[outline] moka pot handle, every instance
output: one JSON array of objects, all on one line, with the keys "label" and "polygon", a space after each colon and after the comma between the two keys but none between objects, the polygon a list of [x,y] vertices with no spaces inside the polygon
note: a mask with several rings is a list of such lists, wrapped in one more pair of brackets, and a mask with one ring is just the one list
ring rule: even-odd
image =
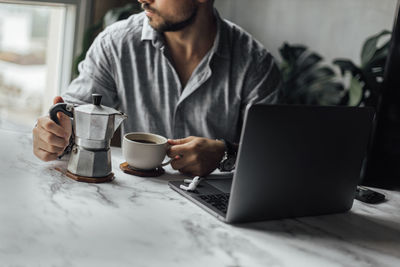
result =
[{"label": "moka pot handle", "polygon": [[65,103],[57,103],[50,108],[49,113],[51,119],[58,124],[60,124],[57,115],[58,112],[61,112],[72,118],[73,116],[73,105]]}]

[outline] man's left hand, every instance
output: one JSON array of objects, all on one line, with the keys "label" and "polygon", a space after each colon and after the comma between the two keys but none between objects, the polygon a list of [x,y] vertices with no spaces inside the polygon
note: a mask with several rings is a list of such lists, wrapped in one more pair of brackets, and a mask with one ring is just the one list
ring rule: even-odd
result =
[{"label": "man's left hand", "polygon": [[177,156],[179,157],[175,159],[171,162],[172,168],[181,172],[181,173],[193,176],[206,176],[217,168],[219,163],[222,159],[226,147],[222,141],[199,137],[190,136],[186,138],[173,140],[169,139],[168,142],[171,146],[167,153],[169,157],[173,158]]}]

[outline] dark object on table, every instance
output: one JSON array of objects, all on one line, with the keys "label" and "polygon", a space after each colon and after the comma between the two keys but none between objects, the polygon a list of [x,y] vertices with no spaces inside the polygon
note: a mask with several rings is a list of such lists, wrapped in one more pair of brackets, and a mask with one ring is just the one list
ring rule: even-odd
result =
[{"label": "dark object on table", "polygon": [[363,159],[366,153],[374,112],[372,108],[277,105],[254,105],[247,109],[242,130],[236,168],[232,181],[226,180],[205,179],[201,184],[201,188],[197,187],[197,192],[182,190],[182,181],[169,182],[170,187],[224,222],[235,223],[318,215],[345,212],[351,208],[354,200],[354,193],[358,182]]},{"label": "dark object on table", "polygon": [[383,202],[385,199],[385,195],[382,194],[362,186],[357,186],[355,195],[355,199],[356,199],[363,202],[371,204],[375,204]]},{"label": "dark object on table", "polygon": [[120,169],[125,173],[137,176],[144,177],[158,177],[164,174],[165,172],[164,168],[160,167],[156,169],[150,170],[140,170],[134,169],[129,166],[127,162],[124,162],[120,164]]}]

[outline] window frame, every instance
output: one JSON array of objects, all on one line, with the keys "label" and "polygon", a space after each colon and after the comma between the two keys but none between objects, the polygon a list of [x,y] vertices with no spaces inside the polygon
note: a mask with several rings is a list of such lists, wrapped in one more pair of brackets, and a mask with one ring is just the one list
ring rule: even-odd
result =
[{"label": "window frame", "polygon": [[57,87],[57,93],[60,94],[66,90],[72,78],[72,67],[73,61],[82,49],[82,44],[85,30],[89,25],[91,17],[91,9],[93,0],[0,0],[0,3],[35,5],[58,6],[62,5],[66,7],[66,13],[63,38],[63,46],[61,49],[61,63],[59,77]]}]

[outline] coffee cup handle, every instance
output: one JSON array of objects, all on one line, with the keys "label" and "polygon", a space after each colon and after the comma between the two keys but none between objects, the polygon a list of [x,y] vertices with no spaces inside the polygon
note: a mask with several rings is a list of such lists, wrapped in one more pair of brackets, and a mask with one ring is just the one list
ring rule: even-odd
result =
[{"label": "coffee cup handle", "polygon": [[[171,163],[175,158],[170,158],[169,160],[164,163],[163,163],[159,166],[163,167]],[[184,155],[179,155],[180,158],[184,157],[182,156]]]},{"label": "coffee cup handle", "polygon": [[174,159],[175,158],[170,158],[169,160],[161,164],[160,166],[163,167],[171,163]]}]

